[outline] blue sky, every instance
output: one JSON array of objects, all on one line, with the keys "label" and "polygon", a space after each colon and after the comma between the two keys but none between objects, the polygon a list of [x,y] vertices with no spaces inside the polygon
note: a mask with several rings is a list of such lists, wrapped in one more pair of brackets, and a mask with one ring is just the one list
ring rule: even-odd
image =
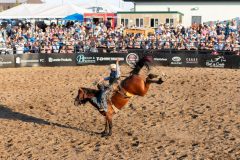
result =
[{"label": "blue sky", "polygon": [[48,3],[56,3],[54,4],[59,3],[57,4],[73,2],[74,3],[87,3],[89,2],[102,4],[100,3],[109,3],[115,5],[117,7],[119,7],[119,3],[121,6],[121,8],[126,8],[124,9],[131,10],[129,9],[133,8],[133,4],[131,3],[127,3],[122,1],[124,0],[42,0]]}]

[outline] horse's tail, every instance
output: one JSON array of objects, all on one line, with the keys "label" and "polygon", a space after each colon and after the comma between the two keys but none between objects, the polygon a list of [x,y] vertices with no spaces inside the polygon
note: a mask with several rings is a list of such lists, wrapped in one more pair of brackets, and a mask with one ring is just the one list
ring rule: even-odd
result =
[{"label": "horse's tail", "polygon": [[139,74],[139,73],[144,66],[146,67],[149,72],[150,68],[149,65],[153,60],[152,56],[145,56],[139,60],[134,66],[132,71],[130,73],[131,75],[135,74]]}]

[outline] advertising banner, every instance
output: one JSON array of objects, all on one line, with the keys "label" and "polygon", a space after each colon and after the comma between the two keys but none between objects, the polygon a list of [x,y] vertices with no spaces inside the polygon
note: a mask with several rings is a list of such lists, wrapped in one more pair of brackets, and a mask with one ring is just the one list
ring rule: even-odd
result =
[{"label": "advertising banner", "polygon": [[132,66],[143,57],[147,58],[149,60],[153,60],[153,63],[149,65],[169,66],[174,67],[197,67],[220,68],[231,68],[240,69],[240,56],[234,55],[211,55],[209,51],[198,51],[202,54],[195,54],[195,52],[189,51],[179,51],[169,52],[169,50],[144,50],[137,49],[133,50],[129,50],[129,53],[88,53],[66,54],[38,54],[4,55],[0,55],[0,68],[15,67],[24,67],[47,66],[63,66],[100,65],[108,65],[116,62],[118,58],[121,64],[126,64]]}]

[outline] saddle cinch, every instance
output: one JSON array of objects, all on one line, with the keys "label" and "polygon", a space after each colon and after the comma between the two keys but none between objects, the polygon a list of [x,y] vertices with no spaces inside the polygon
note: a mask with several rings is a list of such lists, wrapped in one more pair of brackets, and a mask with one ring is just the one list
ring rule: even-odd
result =
[{"label": "saddle cinch", "polygon": [[[116,92],[120,94],[125,98],[132,98],[134,95],[128,92],[122,87],[122,82],[121,84],[120,79],[119,79],[110,85],[105,85],[104,83],[98,84],[97,83],[97,87],[99,90],[100,93],[100,90],[105,90],[106,99],[105,100],[110,102],[111,104],[111,98]],[[98,105],[98,107],[101,107],[102,104],[98,100],[98,95],[97,97],[93,97],[92,99],[94,103]],[[102,103],[106,103],[107,102],[102,102]]]}]

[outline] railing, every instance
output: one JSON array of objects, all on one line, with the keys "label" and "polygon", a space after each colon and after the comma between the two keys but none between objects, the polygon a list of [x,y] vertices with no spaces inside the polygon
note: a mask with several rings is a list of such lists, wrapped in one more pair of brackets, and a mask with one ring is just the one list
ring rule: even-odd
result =
[{"label": "railing", "polygon": [[[138,45],[138,47],[135,47],[135,45],[126,44],[126,46],[122,47],[121,46],[107,47],[90,47],[86,45],[82,47],[78,45],[51,45],[39,46],[35,47],[34,45],[30,46],[30,48],[25,48],[22,46],[18,46],[13,48],[9,47],[7,47],[6,43],[1,42],[0,45],[0,54],[4,55],[7,54],[14,54],[35,53],[51,54],[54,53],[65,53],[67,54],[80,53],[84,52],[87,53],[91,52],[96,53],[128,53],[133,52],[137,50],[143,50],[145,54],[146,53],[153,51],[163,52],[176,53],[176,51],[186,51],[190,53],[200,54],[209,53],[210,50],[214,55],[217,51],[218,54],[226,55],[224,54],[230,55],[235,54],[239,55],[240,49],[240,45],[235,46],[237,47],[231,46],[230,46],[228,50],[224,50],[214,49],[214,46],[210,49],[203,49],[199,44],[197,41],[193,46],[189,45],[186,47],[178,48],[175,44],[182,44],[181,42],[167,41],[158,41],[154,42],[150,42],[152,43],[156,43],[156,46],[152,45],[152,47],[146,47],[146,45]],[[169,43],[168,47],[164,47],[164,42],[165,43]],[[229,44],[228,42],[222,41],[221,43],[225,44]],[[163,45],[159,45],[159,44],[163,44]],[[205,41],[208,42],[210,41]]]}]

